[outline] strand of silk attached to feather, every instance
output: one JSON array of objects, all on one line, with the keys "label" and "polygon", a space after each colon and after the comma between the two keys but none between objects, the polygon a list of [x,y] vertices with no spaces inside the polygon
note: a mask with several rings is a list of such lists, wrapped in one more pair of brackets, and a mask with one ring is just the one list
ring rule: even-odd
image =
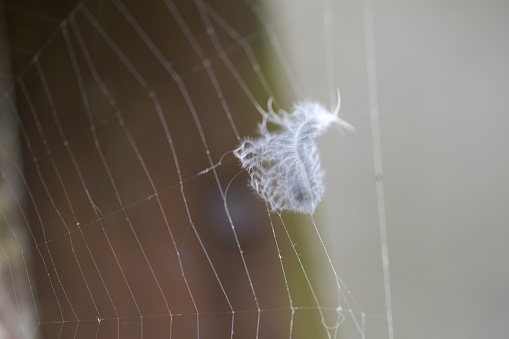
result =
[{"label": "strand of silk attached to feather", "polygon": [[[341,102],[338,90],[338,103],[334,111],[330,112],[317,102],[307,101],[295,104],[291,113],[280,109],[276,114],[272,107],[272,97],[268,103],[268,112],[262,112],[263,120],[259,125],[257,138],[245,138],[238,148],[234,150],[234,154],[240,161],[242,167],[250,174],[250,185],[267,203],[273,212],[284,210],[308,214],[312,214],[325,193],[323,182],[324,173],[321,168],[316,140],[330,125],[335,124],[347,130],[354,131],[353,126],[338,117]],[[279,128],[271,132],[267,128],[268,122]]]}]

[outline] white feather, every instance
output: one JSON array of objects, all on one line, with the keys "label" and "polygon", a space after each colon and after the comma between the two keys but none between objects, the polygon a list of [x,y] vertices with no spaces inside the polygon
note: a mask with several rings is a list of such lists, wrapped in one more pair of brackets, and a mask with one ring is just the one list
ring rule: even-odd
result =
[{"label": "white feather", "polygon": [[[355,130],[350,124],[338,117],[340,105],[340,97],[338,92],[338,105],[333,112],[326,110],[321,104],[308,101],[294,105],[294,109],[289,113],[283,110],[276,112],[272,109],[272,97],[268,103],[268,112],[262,112],[263,119],[259,126],[259,138],[246,138],[234,152],[235,156],[240,160],[242,166],[250,175],[250,185],[267,203],[272,211],[286,210],[308,214],[312,214],[324,195],[323,172],[321,168],[316,139],[332,124],[336,124],[348,130]],[[267,122],[280,127],[275,131],[268,131]]]}]

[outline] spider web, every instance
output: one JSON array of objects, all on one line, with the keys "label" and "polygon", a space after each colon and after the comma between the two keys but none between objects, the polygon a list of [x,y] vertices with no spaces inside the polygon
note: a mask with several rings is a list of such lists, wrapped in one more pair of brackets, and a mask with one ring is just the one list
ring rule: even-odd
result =
[{"label": "spider web", "polygon": [[[279,37],[312,13],[312,5],[288,14],[276,8],[269,18],[265,9],[249,0],[223,3],[196,1],[185,5],[163,0],[141,8],[114,0],[94,6],[80,2],[18,77],[12,90],[2,99],[2,105],[12,112],[12,119],[18,126],[24,157],[23,166],[1,149],[6,165],[2,168],[3,184],[19,217],[13,217],[2,209],[1,218],[19,250],[23,275],[10,273],[19,337],[32,338],[365,338],[393,338],[385,224],[373,33],[373,15],[369,3],[354,6],[367,48],[363,69],[367,77],[364,107],[344,113],[362,131],[360,124],[371,124],[372,157],[375,164],[375,193],[382,252],[375,255],[383,270],[371,273],[368,289],[375,290],[375,300],[385,299],[384,307],[366,308],[360,300],[363,290],[350,284],[340,268],[349,259],[332,250],[336,244],[326,219],[269,213],[267,207],[247,188],[246,179],[231,153],[244,136],[251,135],[268,98],[274,96],[276,107],[289,108],[292,101],[314,96],[312,84],[303,82]],[[332,108],[335,104],[338,42],[334,37],[333,1],[327,1],[318,9],[324,34],[315,62],[323,63],[326,92]],[[10,268],[15,259],[2,247],[3,258]],[[335,217],[333,227],[342,228],[341,218]],[[275,88],[289,88],[288,93],[280,93]],[[25,231],[31,241],[23,241]],[[332,198],[323,203],[326,209]]]}]

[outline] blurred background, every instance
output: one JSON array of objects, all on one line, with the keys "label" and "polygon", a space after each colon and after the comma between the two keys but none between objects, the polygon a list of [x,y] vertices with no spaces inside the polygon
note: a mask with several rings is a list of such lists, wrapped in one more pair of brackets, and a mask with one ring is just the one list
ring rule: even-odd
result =
[{"label": "blurred background", "polygon": [[[509,4],[505,1],[374,1],[374,18],[382,153],[395,338],[507,338],[509,268],[509,218],[507,193],[509,188],[509,95]],[[343,137],[331,132],[322,138],[322,158],[327,171],[327,198],[320,208],[321,225],[327,225],[326,238],[334,240],[333,251],[338,270],[364,309],[382,311],[384,306],[380,284],[374,285],[369,272],[375,271],[381,276],[379,239],[376,235],[377,220],[368,109],[362,106],[367,102],[367,87],[361,1],[334,1],[334,38],[342,41],[333,48],[337,67],[337,83],[342,92],[344,118],[356,127],[357,135]],[[324,62],[310,62],[323,47],[321,41],[311,37],[323,34],[323,13],[307,9],[306,18],[288,27],[288,33],[296,32],[286,43],[299,82],[310,97],[320,97],[327,103],[327,78],[324,73]],[[295,1],[287,1],[284,11],[295,11]],[[314,24],[308,24],[307,18],[314,18]]]},{"label": "blurred background", "polygon": [[[309,274],[327,324],[335,324],[337,293],[334,277],[311,221],[303,216],[269,217],[264,206],[247,188],[245,175],[233,180],[240,169],[230,152],[243,136],[254,136],[259,114],[256,109],[274,95],[276,108],[289,109],[295,100],[311,98],[332,107],[336,88],[342,91],[342,117],[357,128],[354,134],[329,131],[319,140],[327,192],[314,217],[338,275],[356,302],[354,318],[346,313],[336,337],[363,338],[355,321],[365,312],[365,338],[388,338],[377,198],[375,185],[366,65],[365,8],[361,0],[318,2],[287,0],[258,2],[221,0],[212,2],[170,1],[129,2],[109,1],[10,1],[1,2],[0,225],[0,338],[187,338],[200,336],[206,338],[287,338],[292,323],[292,338],[326,338],[335,335],[335,330],[326,331],[301,267]],[[375,1],[373,9],[382,158],[395,338],[507,338],[509,267],[509,200],[506,195],[509,187],[509,95],[509,4],[505,1]],[[228,220],[222,196],[231,181],[226,200],[232,223]],[[232,336],[232,309],[236,312]]]}]

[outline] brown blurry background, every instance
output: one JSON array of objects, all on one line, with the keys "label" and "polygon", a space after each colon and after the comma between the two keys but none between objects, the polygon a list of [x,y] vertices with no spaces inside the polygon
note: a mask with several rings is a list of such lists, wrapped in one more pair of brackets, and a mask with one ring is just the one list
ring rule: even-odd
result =
[{"label": "brown blurry background", "polygon": [[[3,4],[6,19],[3,49],[6,56],[11,52],[12,73],[17,85],[3,101],[5,118],[13,134],[18,122],[23,161],[16,164],[6,154],[2,167],[7,174],[3,187],[18,185],[20,191],[9,190],[7,196],[17,203],[11,216],[5,216],[1,227],[7,236],[25,233],[26,242],[10,244],[20,253],[4,253],[4,262],[20,268],[19,274],[5,273],[5,286],[16,285],[12,305],[4,306],[4,338],[38,337],[43,338],[186,338],[197,337],[216,338],[253,336],[259,329],[259,337],[279,337],[288,331],[290,311],[265,207],[249,191],[243,174],[228,187],[229,212],[236,229],[236,240],[225,211],[221,194],[240,169],[229,152],[239,143],[239,136],[253,133],[257,115],[232,75],[218,58],[217,46],[228,52],[228,60],[242,79],[255,78],[253,67],[238,42],[216,25],[216,41],[209,38],[197,6],[193,2],[149,1],[124,4],[105,1],[90,1],[75,7],[77,2],[27,2],[11,1]],[[248,5],[225,0],[212,5],[240,37],[247,37],[260,29]],[[259,101],[266,101],[260,85],[249,83],[250,93]],[[263,55],[259,38],[252,41],[253,57]],[[25,303],[32,307],[26,319],[16,308]],[[222,160],[225,164],[198,174]],[[19,322],[25,321],[25,329],[20,333]],[[232,329],[232,311],[237,312]]]}]

